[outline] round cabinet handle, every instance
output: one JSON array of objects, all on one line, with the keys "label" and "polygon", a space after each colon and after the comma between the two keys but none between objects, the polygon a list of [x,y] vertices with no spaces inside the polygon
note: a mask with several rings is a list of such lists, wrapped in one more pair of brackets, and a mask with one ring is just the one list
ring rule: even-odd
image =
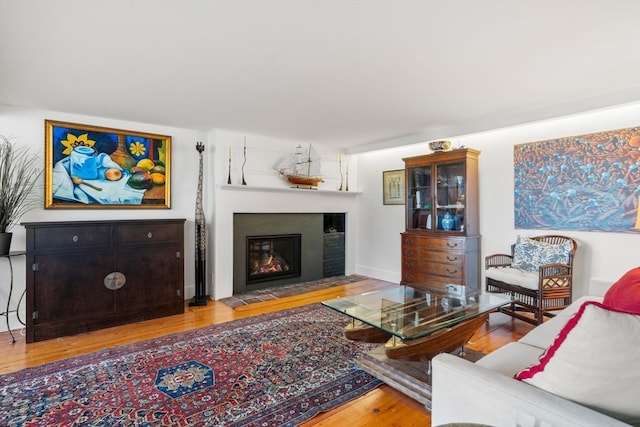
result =
[{"label": "round cabinet handle", "polygon": [[123,273],[119,272],[113,272],[104,277],[104,286],[108,289],[112,290],[116,290],[122,288],[126,283],[126,277]]},{"label": "round cabinet handle", "polygon": [[79,241],[79,237],[76,235],[75,234],[72,238],[73,243],[74,242],[78,242]]},{"label": "round cabinet handle", "polygon": [[147,236],[150,240],[153,236],[153,233],[152,232],[148,232]]},{"label": "round cabinet handle", "polygon": [[459,260],[458,259],[458,257],[451,257],[447,255],[446,259],[451,262]]},{"label": "round cabinet handle", "polygon": [[447,268],[446,271],[450,274],[452,275],[457,273],[458,271],[457,269],[453,270],[453,271]]},{"label": "round cabinet handle", "polygon": [[457,247],[458,245],[458,243],[456,242],[448,242],[446,243],[448,247],[453,248]]}]

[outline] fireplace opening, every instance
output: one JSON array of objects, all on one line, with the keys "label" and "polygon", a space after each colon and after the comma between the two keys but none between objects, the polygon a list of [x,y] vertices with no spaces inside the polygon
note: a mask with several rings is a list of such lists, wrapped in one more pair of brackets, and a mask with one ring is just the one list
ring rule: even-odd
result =
[{"label": "fireplace opening", "polygon": [[273,280],[291,277],[301,277],[301,234],[284,234],[286,235],[247,236],[247,272],[246,281],[247,285]]}]

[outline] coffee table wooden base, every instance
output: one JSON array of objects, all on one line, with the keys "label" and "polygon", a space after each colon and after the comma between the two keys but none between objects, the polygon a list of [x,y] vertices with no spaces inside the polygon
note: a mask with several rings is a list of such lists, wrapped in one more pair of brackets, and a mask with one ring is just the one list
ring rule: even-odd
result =
[{"label": "coffee table wooden base", "polygon": [[378,328],[373,327],[358,321],[354,321],[354,322],[346,326],[344,332],[347,339],[358,341],[374,343],[385,343],[392,335]]},{"label": "coffee table wooden base", "polygon": [[425,360],[429,360],[440,353],[447,352],[451,352],[456,349],[463,346],[472,336],[479,327],[488,320],[489,313],[486,313],[472,319],[457,324],[451,327],[440,330],[422,338],[411,340],[404,340],[394,337],[388,340],[384,347],[386,356],[391,359]]},{"label": "coffee table wooden base", "polygon": [[474,362],[481,358],[484,354],[477,351],[469,350],[461,351],[473,334],[488,318],[488,313],[426,337],[414,340],[403,341],[397,338],[393,344],[393,338],[384,345],[362,355],[356,362],[362,369],[399,391],[423,404],[427,410],[431,410],[431,388],[430,359],[442,352],[455,352],[465,359]]}]

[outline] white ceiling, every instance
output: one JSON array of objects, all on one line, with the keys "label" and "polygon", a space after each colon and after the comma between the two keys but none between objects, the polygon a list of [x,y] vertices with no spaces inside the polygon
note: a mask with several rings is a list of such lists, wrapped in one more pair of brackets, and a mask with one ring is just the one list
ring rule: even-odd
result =
[{"label": "white ceiling", "polygon": [[418,1],[292,0],[288,1],[240,0],[122,0],[100,1],[60,0],[0,0],[0,103],[199,130],[218,128],[337,146],[353,152],[436,139],[640,100],[640,0],[426,0]]}]

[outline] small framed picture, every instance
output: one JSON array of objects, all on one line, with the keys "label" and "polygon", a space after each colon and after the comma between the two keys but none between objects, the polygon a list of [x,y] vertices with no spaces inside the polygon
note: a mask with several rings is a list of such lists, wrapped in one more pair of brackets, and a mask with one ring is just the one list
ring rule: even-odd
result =
[{"label": "small framed picture", "polygon": [[405,172],[404,168],[399,170],[383,171],[383,205],[401,205],[405,204]]},{"label": "small framed picture", "polygon": [[170,209],[171,136],[167,136],[93,126],[45,120],[45,208],[143,208]]}]

